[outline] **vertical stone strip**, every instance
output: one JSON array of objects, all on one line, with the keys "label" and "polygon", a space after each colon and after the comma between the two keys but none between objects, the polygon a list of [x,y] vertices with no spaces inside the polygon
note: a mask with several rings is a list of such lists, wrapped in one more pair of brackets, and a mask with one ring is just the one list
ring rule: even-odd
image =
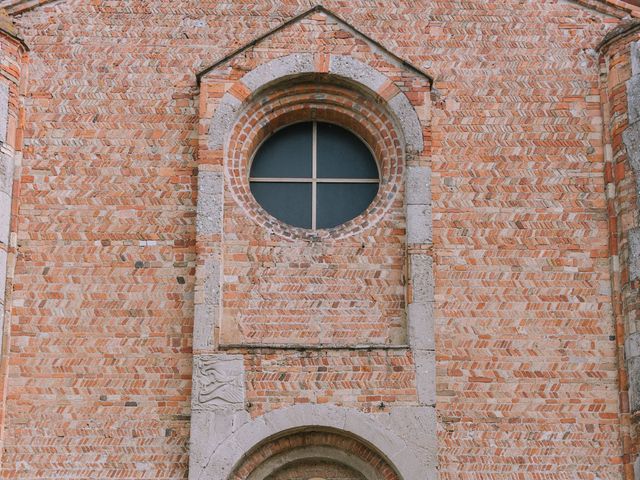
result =
[{"label": "vertical stone strip", "polygon": [[219,242],[222,231],[223,187],[223,176],[222,172],[201,170],[198,175],[198,198],[196,222],[197,236],[200,249],[196,274],[193,346],[194,350],[205,350],[215,345],[214,337],[217,329],[220,309],[221,269],[221,258],[219,248]]},{"label": "vertical stone strip", "polygon": [[435,333],[433,313],[434,309],[434,291],[433,262],[430,249],[432,240],[431,190],[431,169],[425,166],[409,166],[407,170],[405,196],[406,194],[409,289],[407,308],[409,343],[413,351],[416,363],[416,377],[419,402],[424,405],[435,405]]},{"label": "vertical stone strip", "polygon": [[[628,126],[623,135],[623,141],[626,148],[629,163],[635,175],[637,207],[640,208],[640,45],[635,41],[631,46],[631,63],[632,77],[626,82],[628,115]],[[625,337],[624,341],[625,363],[628,374],[629,406],[632,414],[640,409],[640,319],[635,314],[635,310],[626,311],[625,318]],[[640,227],[630,228],[626,233],[628,244],[628,273],[629,281],[634,282],[640,280]]]},{"label": "vertical stone strip", "polygon": [[189,470],[189,479],[201,479],[212,454],[224,439],[237,427],[249,421],[249,416],[245,409],[244,393],[245,389],[245,380],[243,359],[242,355],[218,354],[194,355],[190,447]]}]

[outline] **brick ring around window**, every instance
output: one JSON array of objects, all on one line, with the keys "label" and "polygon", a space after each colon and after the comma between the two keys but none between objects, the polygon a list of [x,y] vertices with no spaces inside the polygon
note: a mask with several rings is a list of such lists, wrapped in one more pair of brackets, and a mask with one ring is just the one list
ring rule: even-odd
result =
[{"label": "brick ring around window", "polygon": [[[293,239],[318,240],[342,238],[356,234],[380,221],[393,202],[402,185],[404,162],[403,142],[393,118],[387,111],[383,101],[372,93],[329,75],[316,75],[283,80],[266,88],[251,96],[244,104],[230,130],[225,150],[225,172],[230,190],[235,199],[252,219],[270,231],[282,237]],[[340,225],[328,229],[310,230],[289,225],[268,214],[258,203],[250,191],[249,174],[251,158],[265,139],[283,127],[300,122],[324,122],[338,125],[356,134],[369,146],[378,164],[380,183],[377,195],[363,213]]]}]

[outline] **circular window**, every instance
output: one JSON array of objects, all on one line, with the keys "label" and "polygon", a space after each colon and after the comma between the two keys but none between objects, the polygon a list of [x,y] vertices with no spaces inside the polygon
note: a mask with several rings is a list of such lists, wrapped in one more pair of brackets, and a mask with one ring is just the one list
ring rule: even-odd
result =
[{"label": "circular window", "polygon": [[344,128],[329,123],[317,122],[305,122],[287,126],[270,136],[256,151],[251,165],[249,178],[251,192],[258,203],[270,214],[283,222],[293,226],[312,230],[333,228],[355,218],[366,210],[378,193],[380,178],[377,164],[368,146],[358,137]]}]

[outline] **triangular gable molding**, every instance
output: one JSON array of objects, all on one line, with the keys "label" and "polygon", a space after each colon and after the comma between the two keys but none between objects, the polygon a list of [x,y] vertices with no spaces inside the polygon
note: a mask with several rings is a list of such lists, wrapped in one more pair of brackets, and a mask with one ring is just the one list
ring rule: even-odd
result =
[{"label": "triangular gable molding", "polygon": [[393,63],[429,80],[430,84],[433,85],[433,77],[418,67],[400,57],[389,50],[383,45],[360,31],[331,11],[320,5],[316,6],[294,17],[278,26],[259,36],[217,61],[212,65],[203,70],[197,74],[198,85],[203,76],[245,51],[253,47],[278,32],[294,24],[315,13],[321,12],[355,37],[365,41],[372,51],[380,54],[388,59]]}]

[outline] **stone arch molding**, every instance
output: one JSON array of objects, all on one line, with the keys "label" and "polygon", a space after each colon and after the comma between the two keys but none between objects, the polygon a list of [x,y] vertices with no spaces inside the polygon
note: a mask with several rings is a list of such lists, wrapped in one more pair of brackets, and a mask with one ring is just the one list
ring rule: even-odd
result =
[{"label": "stone arch molding", "polygon": [[[326,73],[345,79],[375,93],[385,90],[390,86],[392,92],[386,104],[390,112],[394,116],[405,143],[407,153],[418,154],[423,151],[424,143],[421,124],[417,113],[404,93],[398,89],[386,75],[372,67],[348,55],[329,55],[328,70],[323,72],[316,66],[319,64],[317,56],[311,53],[294,53],[267,62],[246,73],[230,90],[253,94],[273,83],[295,76],[314,73]],[[211,150],[224,149],[232,127],[242,106],[242,100],[232,93],[225,93],[212,118],[208,139],[208,146]]]},{"label": "stone arch molding", "polygon": [[[286,432],[314,428],[323,428],[332,429],[354,436],[374,448],[392,464],[402,480],[429,480],[437,478],[435,467],[435,451],[430,451],[415,443],[417,431],[426,428],[435,428],[435,418],[426,426],[424,422],[425,411],[417,407],[407,407],[388,414],[369,414],[342,407],[319,405],[298,405],[274,411],[240,425],[214,449],[196,480],[226,480],[245,455],[257,446],[273,437]],[[435,416],[434,412],[428,411],[427,416]]]}]

